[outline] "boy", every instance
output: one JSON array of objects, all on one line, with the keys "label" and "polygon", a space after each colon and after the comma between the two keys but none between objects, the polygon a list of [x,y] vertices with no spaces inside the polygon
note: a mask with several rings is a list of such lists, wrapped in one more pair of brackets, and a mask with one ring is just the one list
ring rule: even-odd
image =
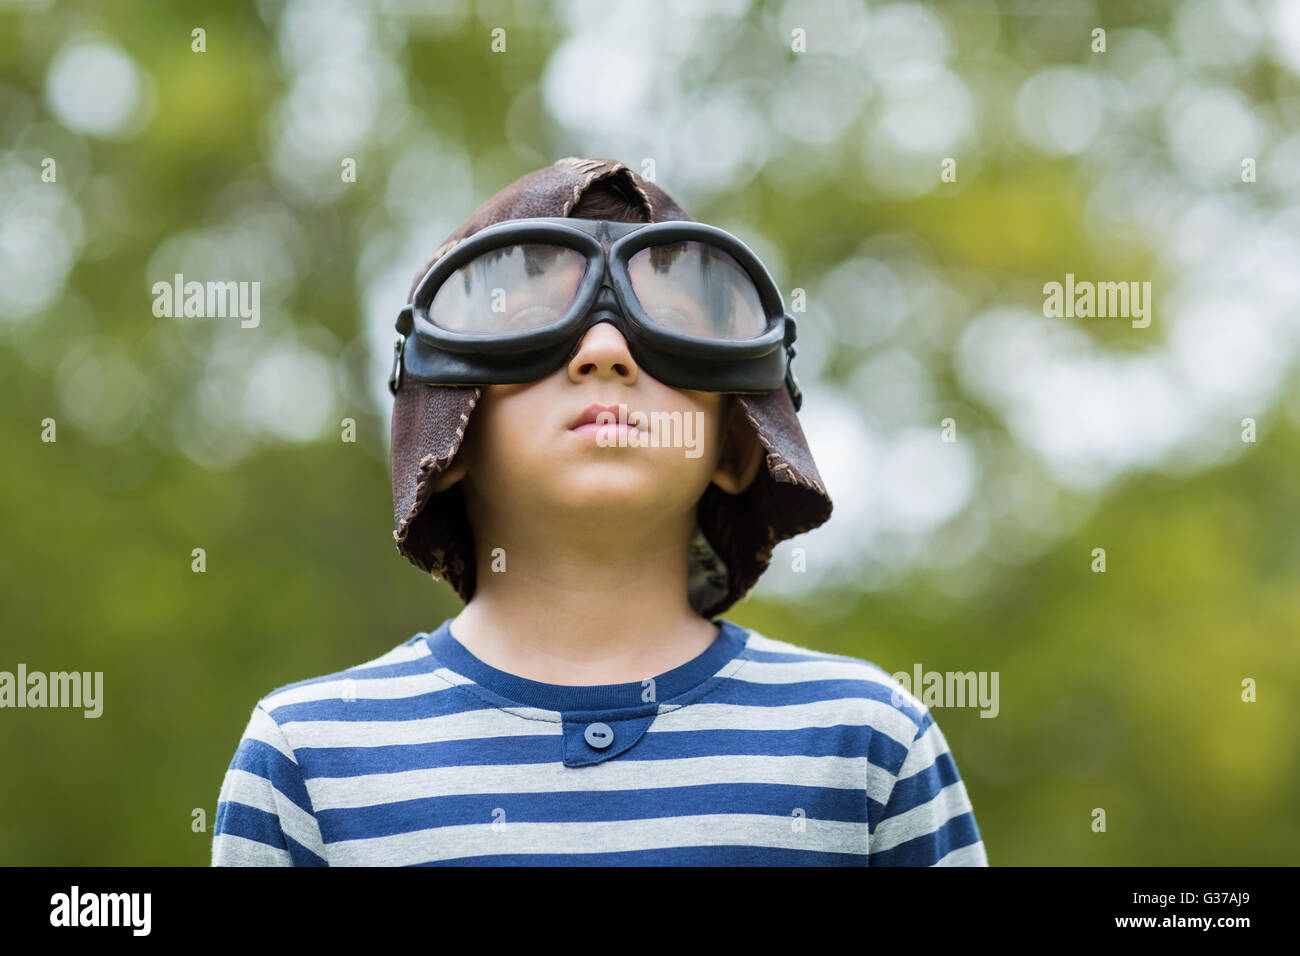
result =
[{"label": "boy", "polygon": [[763,265],[737,239],[693,220],[664,192],[616,161],[569,158],[525,176],[480,207],[417,275],[401,315],[393,371],[392,469],[397,549],[422,570],[449,581],[467,604],[460,614],[363,665],[276,689],[257,704],[222,785],[213,845],[213,865],[988,865],[970,802],[939,726],[920,703],[875,664],[782,643],[717,616],[750,590],[778,542],[824,523],[832,508],[796,417],[800,396],[792,370],[794,325]]}]

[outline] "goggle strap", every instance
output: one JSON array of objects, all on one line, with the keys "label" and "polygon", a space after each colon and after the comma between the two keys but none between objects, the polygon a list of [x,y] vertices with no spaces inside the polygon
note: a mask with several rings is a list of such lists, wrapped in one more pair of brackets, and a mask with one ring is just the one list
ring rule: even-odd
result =
[{"label": "goggle strap", "polygon": [[792,315],[786,313],[784,317],[785,323],[784,344],[787,355],[785,383],[791,397],[796,413],[800,410],[802,401],[802,394],[793,371],[793,362],[796,352],[794,345],[797,337],[797,326],[796,321]]},{"label": "goggle strap", "polygon": [[394,359],[388,382],[390,392],[395,396],[400,386],[403,367],[402,359],[406,337],[413,332],[413,311],[412,306],[408,304],[400,310],[396,325],[398,333],[394,345]]},{"label": "goggle strap", "polygon": [[400,310],[395,326],[398,332],[404,336],[410,335],[414,328],[413,305],[408,304]]},{"label": "goggle strap", "polygon": [[800,410],[802,402],[802,394],[793,371],[793,364],[794,350],[792,346],[787,346],[787,365],[785,379],[785,384],[789,392],[796,412]]}]

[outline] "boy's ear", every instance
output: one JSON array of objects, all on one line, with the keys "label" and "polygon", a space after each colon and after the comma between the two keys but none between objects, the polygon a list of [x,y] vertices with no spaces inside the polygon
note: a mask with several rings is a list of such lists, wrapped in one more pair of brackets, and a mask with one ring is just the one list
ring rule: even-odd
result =
[{"label": "boy's ear", "polygon": [[722,447],[718,464],[711,481],[730,494],[739,494],[745,491],[755,479],[763,459],[763,450],[756,433],[748,421],[741,405],[734,395],[726,395],[725,414],[721,437]]},{"label": "boy's ear", "polygon": [[439,474],[435,482],[434,492],[442,492],[462,479],[467,472],[468,466],[463,455],[456,455],[447,469]]}]

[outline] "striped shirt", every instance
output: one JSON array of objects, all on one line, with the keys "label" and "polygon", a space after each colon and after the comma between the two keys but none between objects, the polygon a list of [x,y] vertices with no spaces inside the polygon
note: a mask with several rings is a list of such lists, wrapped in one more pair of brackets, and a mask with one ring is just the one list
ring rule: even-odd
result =
[{"label": "striped shirt", "polygon": [[920,702],[876,664],[777,641],[721,618],[714,643],[689,662],[643,682],[585,686],[547,684],[511,675],[478,659],[450,634],[450,619],[364,665],[280,687],[257,702],[222,784],[212,846],[212,865],[820,865],[989,865],[968,795],[940,727]]}]

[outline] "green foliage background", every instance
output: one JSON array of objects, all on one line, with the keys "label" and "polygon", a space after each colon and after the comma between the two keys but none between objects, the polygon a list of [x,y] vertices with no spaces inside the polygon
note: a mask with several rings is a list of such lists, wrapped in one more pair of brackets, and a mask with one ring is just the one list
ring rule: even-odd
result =
[{"label": "green foliage background", "polygon": [[[360,441],[345,445],[331,429],[311,443],[270,442],[229,470],[206,469],[175,449],[163,427],[198,356],[181,354],[152,390],[140,428],[110,443],[63,423],[55,370],[79,336],[106,335],[143,362],[158,360],[146,281],[148,261],[166,236],[214,220],[233,181],[273,182],[266,163],[265,110],[284,88],[265,5],[137,2],[14,4],[0,10],[0,83],[6,95],[5,148],[24,158],[50,155],[50,114],[41,94],[51,56],[79,28],[106,35],[154,77],[159,100],[141,133],[123,140],[85,138],[80,162],[63,162],[59,188],[78,194],[92,174],[111,178],[128,202],[110,254],[75,264],[62,297],[36,317],[6,326],[0,341],[0,444],[5,485],[0,504],[0,669],[104,671],[104,716],[90,721],[76,711],[0,710],[0,864],[207,864],[219,784],[255,701],[276,686],[363,662],[458,612],[459,601],[395,554],[385,433],[389,408],[352,401]],[[997,567],[983,588],[959,600],[919,574],[884,592],[839,588],[798,604],[751,597],[726,616],[783,640],[872,660],[888,669],[998,670],[1002,711],[990,721],[973,709],[936,712],[966,781],[992,864],[1292,864],[1300,850],[1300,508],[1296,494],[1300,415],[1263,416],[1260,441],[1231,465],[1139,474],[1108,488],[1091,518],[1030,564]],[[848,240],[886,228],[922,238],[943,267],[1038,283],[1063,272],[1150,275],[1155,253],[1132,243],[1099,248],[1082,240],[1082,197],[1075,162],[1026,152],[988,157],[975,188],[905,200],[842,188],[857,175],[848,160],[817,170],[818,183],[795,204],[759,175],[740,197],[723,189],[692,211],[703,220],[746,204],[795,269],[812,272],[833,267]],[[433,102],[458,106],[450,124],[474,162],[474,190],[447,213],[458,221],[503,184],[561,155],[608,155],[535,116],[533,156],[509,152],[502,121],[521,82],[535,81],[566,34],[559,16],[513,29],[508,64],[489,52],[489,25],[510,20],[507,5],[441,33],[411,31],[404,70],[414,115]],[[367,220],[383,213],[384,169],[392,162],[391,139],[358,155],[360,179],[333,202],[293,206],[310,247],[285,313],[263,323],[310,320],[349,342],[362,328],[357,269]],[[1170,6],[1101,3],[1099,21],[1170,32]],[[1296,81],[1262,65],[1243,84],[1259,99],[1297,97]],[[996,53],[1011,60],[1036,56],[1006,3]],[[387,370],[387,354],[345,359],[359,383]],[[958,2],[943,6],[959,47],[973,26]],[[1108,573],[1089,573],[1090,551],[1104,541]],[[40,442],[40,421],[60,419],[57,443]],[[207,28],[208,53],[190,52],[190,30]],[[207,573],[192,574],[190,550],[206,548]],[[1258,681],[1258,702],[1242,703],[1242,679]],[[1108,813],[1104,835],[1089,827],[1096,807]],[[209,831],[192,830],[193,810],[204,810]],[[762,24],[761,4],[741,19]],[[1285,402],[1300,409],[1294,379]]]}]

